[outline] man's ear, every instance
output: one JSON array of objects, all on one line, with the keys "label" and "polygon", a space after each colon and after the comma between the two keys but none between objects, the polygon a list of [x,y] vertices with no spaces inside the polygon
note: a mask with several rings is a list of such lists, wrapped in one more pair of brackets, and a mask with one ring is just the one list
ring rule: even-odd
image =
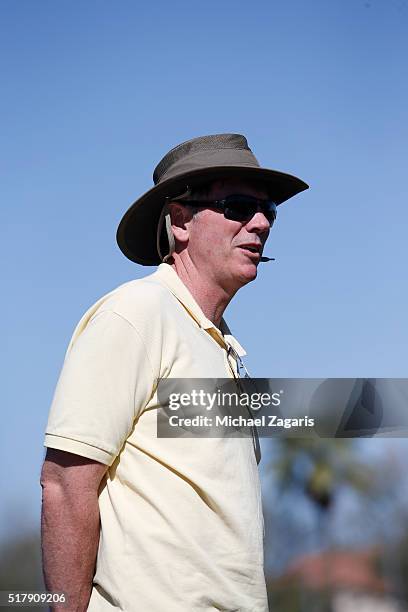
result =
[{"label": "man's ear", "polygon": [[176,202],[169,202],[169,210],[171,221],[172,230],[176,241],[176,246],[178,245],[184,248],[187,246],[189,238],[189,223],[192,219],[193,215],[193,211],[188,207]]}]

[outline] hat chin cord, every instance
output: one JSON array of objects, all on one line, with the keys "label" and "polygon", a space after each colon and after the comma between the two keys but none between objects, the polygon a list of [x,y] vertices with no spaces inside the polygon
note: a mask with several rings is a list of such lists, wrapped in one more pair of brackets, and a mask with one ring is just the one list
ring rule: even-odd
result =
[{"label": "hat chin cord", "polygon": [[[159,219],[157,231],[156,242],[157,251],[162,262],[165,263],[172,256],[176,249],[175,240],[171,225],[171,219],[169,209],[169,202],[172,201],[182,200],[183,198],[187,198],[191,196],[191,190],[187,185],[186,191],[179,196],[171,198],[167,197]],[[165,255],[162,254],[160,246],[160,239],[163,227],[164,224],[165,226],[169,247],[169,252]]]},{"label": "hat chin cord", "polygon": [[[171,225],[171,220],[168,203],[166,203],[161,213],[158,224],[156,240],[157,251],[162,262],[165,263],[172,256],[175,251],[175,241],[174,236]],[[160,239],[163,227],[164,224],[166,232],[169,246],[169,250],[168,254],[164,255],[161,251],[160,244]]]}]

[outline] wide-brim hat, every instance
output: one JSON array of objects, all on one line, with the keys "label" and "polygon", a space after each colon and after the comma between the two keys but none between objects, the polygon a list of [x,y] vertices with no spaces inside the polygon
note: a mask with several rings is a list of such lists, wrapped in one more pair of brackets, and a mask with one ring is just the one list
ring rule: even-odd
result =
[{"label": "wide-brim hat", "polygon": [[238,134],[219,134],[195,138],[177,146],[167,153],[155,168],[153,176],[154,186],[133,203],[124,215],[117,230],[117,242],[124,255],[131,260],[142,265],[157,265],[162,261],[157,249],[157,229],[161,213],[167,198],[174,198],[195,187],[219,179],[234,178],[261,183],[275,203],[279,205],[300,192],[308,188],[307,184],[297,177],[275,170],[262,168],[249,147],[245,137]]}]

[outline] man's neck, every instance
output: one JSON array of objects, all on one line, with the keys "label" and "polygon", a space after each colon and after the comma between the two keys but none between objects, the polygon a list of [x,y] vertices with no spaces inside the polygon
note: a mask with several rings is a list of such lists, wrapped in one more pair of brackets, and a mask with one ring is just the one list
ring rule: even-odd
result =
[{"label": "man's neck", "polygon": [[204,277],[190,261],[188,265],[179,258],[175,258],[172,267],[189,291],[205,315],[215,326],[219,328],[224,311],[235,293],[229,292],[215,282],[215,280]]}]

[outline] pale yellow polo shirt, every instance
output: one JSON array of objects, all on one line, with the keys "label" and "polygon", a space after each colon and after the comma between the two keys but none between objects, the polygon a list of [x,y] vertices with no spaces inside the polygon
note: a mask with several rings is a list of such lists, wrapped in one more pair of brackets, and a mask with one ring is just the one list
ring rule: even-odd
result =
[{"label": "pale yellow polo shirt", "polygon": [[156,438],[156,423],[158,403],[156,388],[158,378],[224,378],[232,376],[227,351],[229,344],[240,354],[245,353],[225,327],[223,334],[208,320],[171,266],[162,263],[153,275],[124,284],[99,300],[81,319],[70,343],[52,404],[45,439],[45,446],[70,452],[99,461],[109,466],[99,497],[101,531],[96,570],[89,611],[123,610],[127,612],[180,612],[215,611],[266,612],[268,608],[263,568],[263,522],[259,478],[252,440],[248,438],[199,439],[195,438]]}]

